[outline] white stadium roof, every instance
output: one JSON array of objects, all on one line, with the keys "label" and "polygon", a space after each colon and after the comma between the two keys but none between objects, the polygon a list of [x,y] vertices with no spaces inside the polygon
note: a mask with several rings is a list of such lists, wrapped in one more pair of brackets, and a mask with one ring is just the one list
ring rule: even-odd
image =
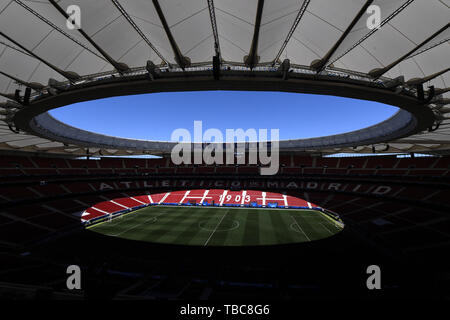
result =
[{"label": "white stadium roof", "polygon": [[[450,78],[450,0],[162,0],[0,0],[0,150],[17,150],[35,152],[69,154],[100,153],[106,155],[142,154],[147,151],[132,141],[109,142],[99,135],[86,136],[86,132],[75,132],[71,138],[42,125],[52,120],[35,121],[34,117],[52,108],[79,101],[121,94],[182,90],[202,90],[222,88],[254,90],[275,90],[299,92],[316,92],[363,98],[366,89],[368,100],[390,102],[412,113],[410,129],[393,128],[401,122],[388,124],[396,134],[364,139],[350,145],[353,138],[344,143],[336,143],[341,137],[333,137],[322,143],[297,140],[291,150],[332,153],[341,152],[371,152],[374,143],[380,151],[387,142],[390,152],[450,152],[450,110],[448,106]],[[80,7],[80,28],[68,28],[66,11],[71,4]],[[372,5],[380,7],[380,27],[370,29],[367,24],[373,21]],[[154,145],[147,149],[156,154],[165,148]],[[212,64],[214,55],[220,58],[220,66]],[[26,88],[31,88],[31,96],[27,97]]]}]

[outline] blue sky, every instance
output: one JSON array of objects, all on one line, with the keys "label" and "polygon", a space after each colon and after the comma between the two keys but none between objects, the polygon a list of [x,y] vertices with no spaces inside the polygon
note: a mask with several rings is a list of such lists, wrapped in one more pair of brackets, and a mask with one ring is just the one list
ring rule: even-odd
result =
[{"label": "blue sky", "polygon": [[330,96],[275,92],[206,91],[202,92],[186,92],[162,93],[115,97],[79,103],[56,109],[50,112],[54,117],[75,127],[104,134],[130,138],[169,141],[173,130],[183,127],[193,133],[193,124],[195,120],[203,120],[203,131],[210,128],[217,128],[225,134],[225,129],[279,129],[280,139],[307,138],[341,133],[370,126],[388,118],[396,112],[397,108],[374,102]]}]

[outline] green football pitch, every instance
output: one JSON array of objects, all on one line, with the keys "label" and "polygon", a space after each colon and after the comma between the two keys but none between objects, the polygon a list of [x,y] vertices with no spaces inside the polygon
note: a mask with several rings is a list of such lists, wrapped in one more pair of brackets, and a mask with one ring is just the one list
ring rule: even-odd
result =
[{"label": "green football pitch", "polygon": [[149,206],[113,219],[90,226],[89,230],[109,236],[156,243],[203,246],[244,246],[267,245],[308,242],[329,237],[341,231],[343,227],[330,218],[319,212],[311,210],[248,208],[165,206]]}]

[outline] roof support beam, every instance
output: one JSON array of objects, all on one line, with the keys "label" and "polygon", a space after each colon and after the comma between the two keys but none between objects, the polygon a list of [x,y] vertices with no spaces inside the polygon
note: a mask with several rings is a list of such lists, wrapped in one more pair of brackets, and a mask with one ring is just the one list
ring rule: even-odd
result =
[{"label": "roof support beam", "polygon": [[303,4],[302,5],[290,30],[276,57],[275,58],[272,65],[273,65],[278,62],[279,58],[289,42],[298,25],[304,14],[310,2],[310,0],[304,0]]},{"label": "roof support beam", "polygon": [[163,12],[158,1],[159,0],[152,0],[153,4],[162,24],[164,30],[167,36],[175,56],[175,60],[180,67],[184,70],[185,68],[190,66],[190,59],[187,57],[183,56],[172,34]]},{"label": "roof support beam", "polygon": [[436,95],[440,95],[450,91],[450,87],[445,87],[447,88],[441,88],[435,89],[435,93]]},{"label": "roof support beam", "polygon": [[27,87],[25,91],[25,94],[23,98],[20,95],[20,89],[16,89],[14,94],[8,93],[4,93],[0,92],[0,96],[6,97],[7,98],[13,100],[22,105],[28,105],[31,93],[31,88]]},{"label": "roof support beam", "polygon": [[[378,28],[374,28],[376,29],[373,29],[356,42],[347,50],[343,53],[328,63],[331,64],[340,59],[359,45],[372,35],[377,31],[380,29]],[[414,0],[408,0],[404,3],[380,23],[380,28],[391,20],[407,7],[407,6],[411,4]]]},{"label": "roof support beam", "polygon": [[260,27],[262,18],[262,14],[264,5],[264,0],[258,0],[256,15],[254,29],[253,37],[249,53],[248,55],[244,57],[244,63],[251,69],[253,69],[259,61],[259,57],[257,54]]},{"label": "roof support beam", "polygon": [[170,64],[165,58],[158,50],[150,41],[145,35],[142,31],[137,25],[128,13],[122,6],[119,2],[118,0],[111,0],[112,2],[125,18],[131,25],[141,37],[148,45],[158,56],[168,67]]},{"label": "roof support beam", "polygon": [[[15,94],[11,94],[5,93],[0,92],[0,96],[2,96],[9,99],[17,101],[16,96]],[[18,102],[20,102],[19,100]]]},{"label": "roof support beam", "polygon": [[[129,70],[129,68],[126,64],[117,62],[102,49],[97,43],[80,28],[79,27],[78,31],[102,56],[121,74]],[[71,18],[70,17],[67,12],[62,9],[55,0],[49,0],[49,1],[65,18],[69,20]]]},{"label": "roof support beam", "polygon": [[64,77],[71,81],[75,81],[79,79],[80,77],[79,75],[74,72],[66,71],[62,70],[49,62],[45,60],[20,44],[16,41],[5,34],[1,31],[0,32],[0,36],[4,37],[4,38],[13,43],[31,56],[43,63]]},{"label": "roof support beam", "polygon": [[0,71],[0,74],[4,75],[6,77],[11,79],[20,84],[35,90],[37,91],[41,91],[43,90],[45,86],[39,83],[32,82],[32,83],[27,82],[17,78],[2,71]]},{"label": "roof support beam", "polygon": [[220,67],[221,63],[220,61],[220,57],[217,53],[214,57],[213,55],[213,76],[215,80],[219,80],[220,78],[221,72]]},{"label": "roof support beam", "polygon": [[0,44],[3,45],[8,48],[15,51],[25,55],[31,56],[28,53],[5,42],[1,41],[0,40]]},{"label": "roof support beam", "polygon": [[383,68],[377,68],[373,70],[372,70],[368,73],[372,78],[377,79],[407,58],[412,54],[418,50],[436,37],[443,32],[449,28],[450,24],[450,23],[447,23],[447,24],[425,40],[414,48],[390,64]]},{"label": "roof support beam", "polygon": [[422,84],[435,78],[449,71],[450,71],[450,68],[448,68],[423,78],[413,78],[407,81],[406,84],[412,86],[419,84]]},{"label": "roof support beam", "polygon": [[311,67],[314,70],[318,72],[322,71],[332,56],[336,51],[356,24],[366,12],[368,8],[373,2],[375,0],[368,0],[358,13],[354,18],[350,24],[338,40],[334,45],[322,59],[316,60],[312,62]]},{"label": "roof support beam", "polygon": [[215,54],[220,57],[221,57],[220,50],[220,45],[219,40],[218,31],[215,13],[215,9],[213,0],[207,0],[211,23],[212,28],[214,37],[214,44]]},{"label": "roof support beam", "polygon": [[94,51],[89,48],[79,41],[57,26],[49,20],[44,17],[21,1],[19,0],[14,0],[17,4],[21,6],[39,19],[48,25],[53,29],[64,35],[66,37],[86,50],[90,52],[101,59],[104,60],[104,58]]},{"label": "roof support beam", "polygon": [[408,58],[408,59],[416,56],[432,49],[438,46],[440,46],[449,42],[447,41],[450,41],[450,38],[449,37],[442,39],[443,40],[437,42],[430,46],[424,48],[415,52],[411,55]]}]

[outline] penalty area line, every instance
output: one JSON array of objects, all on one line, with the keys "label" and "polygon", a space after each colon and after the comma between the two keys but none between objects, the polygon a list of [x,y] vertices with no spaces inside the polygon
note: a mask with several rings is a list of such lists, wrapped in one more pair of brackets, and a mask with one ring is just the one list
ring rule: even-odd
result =
[{"label": "penalty area line", "polygon": [[333,235],[333,233],[324,223],[320,222],[321,225],[332,235]]},{"label": "penalty area line", "polygon": [[167,213],[168,212],[163,212],[155,216],[152,216],[144,221],[139,223],[136,225],[116,234],[111,234],[108,236],[118,236],[135,228],[144,224],[148,221],[155,219],[155,223],[157,219],[157,218],[162,215]]},{"label": "penalty area line", "polygon": [[303,230],[300,226],[297,221],[294,217],[294,216],[291,215],[291,217],[294,221],[294,224],[297,225],[297,226],[302,232],[308,240],[308,241],[312,241],[310,239]]}]

